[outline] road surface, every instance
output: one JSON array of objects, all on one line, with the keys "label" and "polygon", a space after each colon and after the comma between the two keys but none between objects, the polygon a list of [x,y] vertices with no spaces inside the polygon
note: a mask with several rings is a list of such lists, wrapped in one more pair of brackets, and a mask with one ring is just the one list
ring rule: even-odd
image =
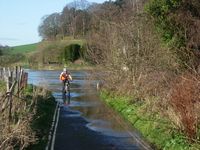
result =
[{"label": "road surface", "polygon": [[113,111],[104,104],[100,99],[96,90],[96,81],[92,81],[87,79],[88,73],[84,71],[71,71],[73,81],[71,84],[71,92],[70,105],[67,106],[63,105],[63,97],[61,91],[62,87],[59,78],[60,71],[39,71],[29,70],[29,83],[42,86],[52,91],[54,96],[59,104],[58,106],[57,119],[55,123],[55,130],[54,134],[51,138],[49,149],[62,150],[136,150],[151,149],[149,145],[141,139],[139,133],[134,129],[120,117],[117,113]]}]

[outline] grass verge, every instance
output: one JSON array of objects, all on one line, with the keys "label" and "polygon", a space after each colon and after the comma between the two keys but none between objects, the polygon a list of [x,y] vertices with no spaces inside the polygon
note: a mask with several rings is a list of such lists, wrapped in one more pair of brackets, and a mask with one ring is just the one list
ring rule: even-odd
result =
[{"label": "grass verge", "polygon": [[[41,88],[37,88],[36,93],[37,93],[35,98],[36,100],[35,113],[31,122],[31,127],[33,131],[34,132],[35,132],[37,140],[35,144],[30,145],[27,149],[29,150],[33,150],[38,149],[36,150],[41,150],[45,149],[46,145],[48,141],[48,137],[49,133],[52,123],[54,112],[56,105],[55,99],[52,95],[51,92],[45,90]],[[30,89],[27,89],[28,93],[33,89],[28,88]]]},{"label": "grass verge", "polygon": [[103,100],[111,107],[118,112],[127,120],[134,126],[134,128],[138,129],[147,140],[151,143],[156,146],[157,149],[172,150],[195,150],[200,149],[200,144],[192,144],[187,141],[186,137],[175,129],[173,127],[169,121],[158,114],[150,114],[149,112],[145,111],[146,104],[144,102],[138,101],[132,102],[134,98],[134,97],[119,96],[114,93],[109,92],[105,90],[102,90],[100,94],[102,100]]}]

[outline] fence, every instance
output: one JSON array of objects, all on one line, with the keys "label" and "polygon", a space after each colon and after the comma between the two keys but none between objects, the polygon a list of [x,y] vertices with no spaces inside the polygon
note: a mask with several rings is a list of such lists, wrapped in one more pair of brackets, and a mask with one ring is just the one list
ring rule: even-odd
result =
[{"label": "fence", "polygon": [[0,99],[2,105],[0,109],[1,114],[6,108],[9,108],[9,114],[8,116],[10,122],[12,115],[12,111],[13,95],[18,95],[16,96],[20,97],[20,91],[27,86],[28,77],[28,73],[27,73],[23,70],[21,66],[17,66],[13,68],[0,68],[0,80],[5,81],[6,83],[6,92]]}]

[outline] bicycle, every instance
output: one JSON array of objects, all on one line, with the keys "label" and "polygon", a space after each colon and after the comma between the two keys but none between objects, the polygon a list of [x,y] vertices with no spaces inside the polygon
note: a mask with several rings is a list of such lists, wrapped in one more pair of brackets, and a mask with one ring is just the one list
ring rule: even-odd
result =
[{"label": "bicycle", "polygon": [[[63,91],[63,100],[64,104],[71,104],[70,103],[70,82],[67,80],[64,84],[63,89],[62,93]],[[68,96],[68,102],[66,103],[66,100]]]}]

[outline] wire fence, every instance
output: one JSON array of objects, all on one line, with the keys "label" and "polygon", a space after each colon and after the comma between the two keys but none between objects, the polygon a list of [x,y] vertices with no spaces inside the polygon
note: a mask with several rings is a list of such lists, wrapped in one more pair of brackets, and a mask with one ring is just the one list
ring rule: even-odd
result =
[{"label": "wire fence", "polygon": [[8,114],[8,118],[10,122],[12,118],[12,113],[13,95],[15,95],[19,98],[20,98],[20,94],[23,89],[27,86],[28,79],[28,75],[21,66],[16,66],[12,68],[9,67],[9,68],[2,67],[4,68],[0,68],[0,80],[5,82],[6,84],[6,90],[0,98],[0,112],[2,113],[7,109],[9,109]]}]

